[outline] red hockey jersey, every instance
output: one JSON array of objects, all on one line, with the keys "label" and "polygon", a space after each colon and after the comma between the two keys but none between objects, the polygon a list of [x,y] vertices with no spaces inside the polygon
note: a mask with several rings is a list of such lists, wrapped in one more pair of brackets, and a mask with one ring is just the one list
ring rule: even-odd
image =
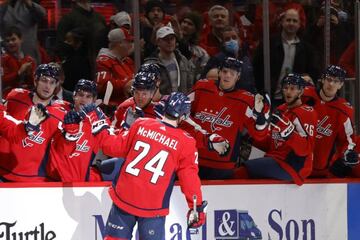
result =
[{"label": "red hockey jersey", "polygon": [[[131,97],[120,104],[115,112],[114,116],[114,120],[112,123],[112,125],[119,129],[121,128],[121,125],[120,125],[124,118],[124,115],[126,111],[129,107],[133,107],[131,108],[135,109],[136,105],[133,98],[134,97]],[[151,118],[156,118],[156,116],[154,110],[154,105],[151,101],[144,109],[142,109],[144,113],[144,117]]]},{"label": "red hockey jersey", "polygon": [[313,108],[304,104],[293,108],[288,108],[286,104],[282,104],[277,109],[293,123],[295,127],[295,129],[288,139],[284,139],[280,136],[280,132],[276,129],[272,127],[270,132],[267,138],[260,142],[254,144],[266,152],[265,156],[271,157],[283,168],[291,175],[295,183],[301,185],[306,177],[310,175],[313,163],[313,153],[316,130],[315,128],[317,119],[317,115]]},{"label": "red hockey jersey", "polygon": [[[0,138],[0,148],[2,153],[4,148],[8,147],[10,151],[8,155],[0,160],[0,175],[10,181],[22,181],[26,182],[33,181],[46,181],[46,176],[45,169],[48,159],[48,154],[52,137],[56,131],[59,131],[58,126],[62,119],[66,111],[48,104],[47,109],[50,116],[40,124],[40,131],[31,133],[25,137],[18,143],[10,143],[3,137]],[[9,114],[17,119],[21,120],[25,119],[30,107],[33,105],[32,100],[32,94],[28,90],[20,89],[14,89],[9,94],[7,98],[7,110]]]},{"label": "red hockey jersey", "polygon": [[353,118],[353,108],[345,99],[338,97],[329,102],[322,101],[318,93],[313,87],[307,87],[304,92],[303,98],[304,102],[313,106],[318,116],[316,129],[317,131],[314,152],[314,165],[312,175],[313,176],[323,177],[327,175],[328,169],[331,165],[339,156],[342,157],[345,151],[349,148],[353,149],[355,145],[354,137]]},{"label": "red hockey jersey", "polygon": [[194,86],[192,91],[189,95],[192,102],[191,117],[198,124],[210,134],[215,133],[225,138],[229,141],[231,148],[230,153],[225,156],[220,156],[214,151],[210,151],[206,148],[199,149],[199,165],[212,168],[227,169],[235,169],[239,156],[240,144],[242,134],[247,131],[252,138],[262,138],[266,134],[266,130],[258,132],[255,128],[255,122],[252,116],[252,111],[254,103],[254,95],[244,90],[237,90],[229,92],[224,92],[220,90],[215,82],[210,80],[199,80]]},{"label": "red hockey jersey", "polygon": [[117,136],[110,136],[107,131],[100,132],[103,152],[107,155],[115,157],[125,157],[125,161],[120,171],[119,177],[115,186],[110,188],[110,195],[115,204],[120,208],[127,212],[136,216],[145,217],[164,216],[169,213],[169,201],[173,187],[176,174],[178,177],[179,183],[188,203],[189,207],[192,207],[192,200],[194,195],[198,197],[198,202],[202,202],[201,185],[198,174],[197,158],[198,154],[196,150],[194,139],[181,129],[173,127],[155,119],[143,118],[139,118],[132,126],[129,131]]}]

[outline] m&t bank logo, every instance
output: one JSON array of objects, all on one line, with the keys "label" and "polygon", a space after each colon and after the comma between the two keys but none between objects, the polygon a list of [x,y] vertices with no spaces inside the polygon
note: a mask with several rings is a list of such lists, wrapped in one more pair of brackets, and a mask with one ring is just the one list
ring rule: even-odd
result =
[{"label": "m&t bank logo", "polygon": [[253,240],[262,239],[262,234],[261,232],[255,223],[253,219],[248,213],[248,211],[242,211],[234,209],[228,210],[215,210],[214,215],[215,225],[214,223],[215,231],[215,237],[217,240],[224,239],[232,239],[239,240],[246,239]]}]

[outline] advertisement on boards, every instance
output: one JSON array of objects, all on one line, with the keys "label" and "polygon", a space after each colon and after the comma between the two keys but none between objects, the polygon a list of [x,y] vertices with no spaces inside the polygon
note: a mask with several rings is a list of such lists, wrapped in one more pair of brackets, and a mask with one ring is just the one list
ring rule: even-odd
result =
[{"label": "advertisement on boards", "polygon": [[[199,229],[187,229],[186,222],[187,205],[179,187],[174,188],[170,206],[170,213],[166,221],[166,240],[215,240],[242,239],[253,240],[257,239],[272,240],[307,240],[324,239],[331,240],[348,239],[347,190],[347,184],[308,184],[300,187],[290,184],[276,184],[272,185],[207,185],[202,187],[204,197],[209,203],[207,211],[207,224]],[[77,240],[81,239],[94,240],[103,239],[107,217],[112,203],[107,192],[107,187],[62,187],[43,188],[0,188],[0,240],[49,240],[56,239]],[[133,239],[137,239],[135,230]]]}]

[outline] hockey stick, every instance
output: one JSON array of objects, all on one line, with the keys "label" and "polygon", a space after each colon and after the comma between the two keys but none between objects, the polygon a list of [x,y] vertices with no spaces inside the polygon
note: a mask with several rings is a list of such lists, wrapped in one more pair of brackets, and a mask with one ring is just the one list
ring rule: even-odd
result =
[{"label": "hockey stick", "polygon": [[209,133],[200,126],[200,125],[195,122],[189,117],[185,119],[186,122],[191,125],[195,128],[195,130],[199,131],[204,134],[208,134]]},{"label": "hockey stick", "polygon": [[109,81],[108,80],[107,85],[105,93],[103,100],[103,103],[106,105],[108,105],[113,91],[113,86],[111,82]]}]

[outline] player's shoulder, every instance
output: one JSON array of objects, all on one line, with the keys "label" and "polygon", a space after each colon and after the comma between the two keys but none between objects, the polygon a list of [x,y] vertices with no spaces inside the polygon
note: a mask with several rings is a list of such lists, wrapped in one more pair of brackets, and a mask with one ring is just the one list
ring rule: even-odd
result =
[{"label": "player's shoulder", "polygon": [[71,103],[64,100],[57,100],[53,102],[52,103],[52,104],[48,106],[51,106],[55,108],[66,109],[64,110],[69,111],[71,109],[72,105]]},{"label": "player's shoulder", "polygon": [[193,87],[193,91],[202,90],[211,91],[215,91],[213,90],[217,89],[217,86],[214,80],[202,79],[201,79],[197,81]]},{"label": "player's shoulder", "polygon": [[62,121],[64,117],[68,110],[70,110],[71,106],[70,104],[65,104],[65,100],[64,103],[60,104],[62,102],[59,102],[59,104],[53,104],[49,105],[46,107],[48,112],[49,112],[50,116],[55,117],[57,120]]},{"label": "player's shoulder", "polygon": [[30,94],[31,92],[29,90],[21,88],[13,88],[8,94],[6,98],[7,101],[12,100],[17,100],[24,101],[29,98],[30,100]]},{"label": "player's shoulder", "polygon": [[118,107],[118,109],[122,109],[126,108],[126,109],[131,106],[134,106],[135,103],[133,97],[129,98],[122,102]]},{"label": "player's shoulder", "polygon": [[337,100],[332,101],[328,103],[331,107],[336,109],[340,112],[349,116],[352,116],[354,112],[354,109],[352,105],[344,98],[339,97],[335,99]]}]

